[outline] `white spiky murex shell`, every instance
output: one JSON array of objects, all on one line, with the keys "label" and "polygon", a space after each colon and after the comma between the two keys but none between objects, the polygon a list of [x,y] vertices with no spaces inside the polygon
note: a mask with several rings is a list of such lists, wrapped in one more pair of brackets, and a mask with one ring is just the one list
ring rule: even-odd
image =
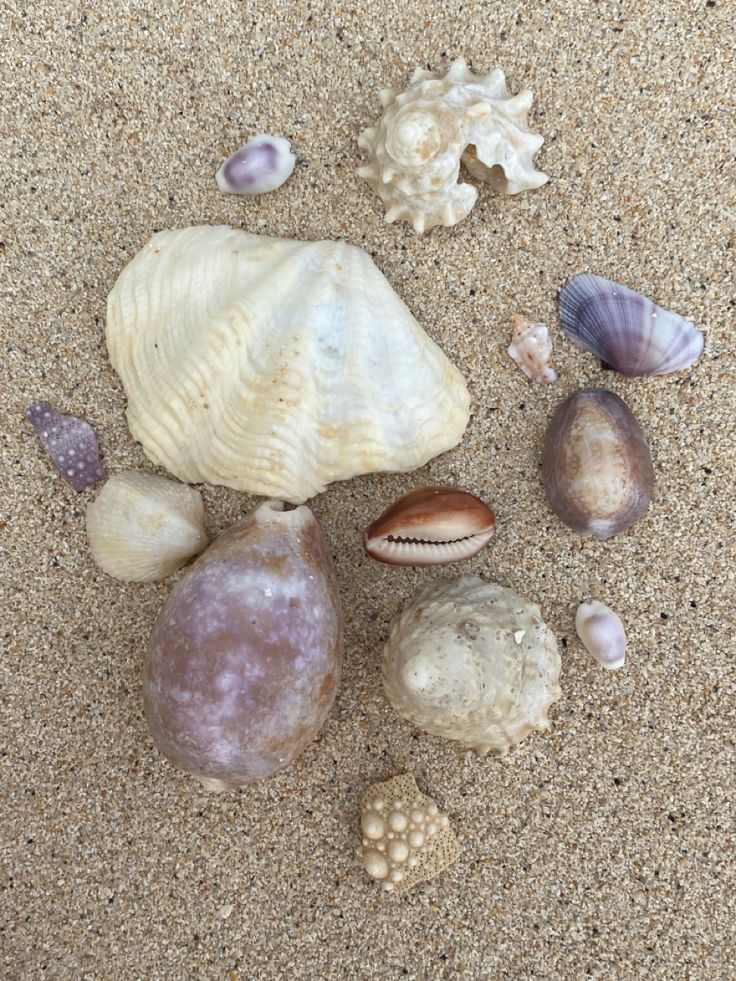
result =
[{"label": "white spiky murex shell", "polygon": [[157,233],[123,270],[108,299],[107,340],[111,360],[123,382],[128,399],[127,423],[149,457],[187,483],[204,481],[299,503],[324,490],[330,482],[373,471],[411,471],[459,442],[469,418],[469,395],[461,374],[422,329],[365,252],[340,242],[307,243],[259,236],[226,227],[201,226]]},{"label": "white spiky murex shell", "polygon": [[489,184],[499,193],[514,194],[541,186],[549,179],[535,168],[532,158],[543,144],[543,137],[528,130],[526,117],[534,98],[528,88],[513,96],[508,92],[503,71],[498,68],[483,76],[472,74],[463,58],[456,59],[445,74],[416,68],[406,90],[386,89],[379,93],[384,112],[377,125],[363,130],[357,142],[366,153],[369,161],[357,173],[368,181],[386,205],[386,221],[408,220],[419,234],[437,225],[453,225],[465,218],[476,202],[478,190],[469,183],[458,183],[461,161],[474,177]]}]

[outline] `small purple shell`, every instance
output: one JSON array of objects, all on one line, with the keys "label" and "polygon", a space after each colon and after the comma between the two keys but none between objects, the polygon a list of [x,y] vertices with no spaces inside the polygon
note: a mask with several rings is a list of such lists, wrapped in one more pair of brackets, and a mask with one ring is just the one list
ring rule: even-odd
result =
[{"label": "small purple shell", "polygon": [[620,373],[630,376],[662,375],[681,370],[693,364],[702,354],[704,342],[703,335],[691,322],[676,314],[659,307],[647,298],[620,284],[585,272],[566,281],[558,296],[559,315],[565,333],[579,347],[592,353]]},{"label": "small purple shell", "polygon": [[274,190],[284,183],[292,173],[297,158],[291,152],[289,141],[283,138],[264,135],[260,135],[251,140],[224,161],[217,173],[216,178],[219,189],[226,193],[249,194],[260,194]]},{"label": "small purple shell", "polygon": [[57,472],[78,492],[101,481],[106,474],[100,459],[97,440],[94,432],[89,424],[75,416],[61,414],[45,401],[38,401],[27,407],[25,414],[36,430]]}]

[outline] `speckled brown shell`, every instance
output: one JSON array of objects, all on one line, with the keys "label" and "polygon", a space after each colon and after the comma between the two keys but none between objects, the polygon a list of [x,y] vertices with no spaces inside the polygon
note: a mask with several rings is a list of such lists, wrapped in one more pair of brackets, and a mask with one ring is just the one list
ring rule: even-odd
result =
[{"label": "speckled brown shell", "polygon": [[643,516],[650,503],[654,486],[654,475],[649,448],[637,420],[624,401],[612,392],[600,388],[574,393],[558,407],[548,428],[542,461],[542,473],[547,498],[552,511],[571,529],[581,534],[605,539],[624,531]]}]

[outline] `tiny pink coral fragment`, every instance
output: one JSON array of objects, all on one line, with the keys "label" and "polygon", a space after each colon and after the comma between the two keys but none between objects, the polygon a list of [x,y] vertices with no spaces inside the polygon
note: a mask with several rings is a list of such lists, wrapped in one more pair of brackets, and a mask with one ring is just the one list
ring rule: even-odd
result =
[{"label": "tiny pink coral fragment", "polygon": [[97,439],[91,425],[75,416],[61,414],[45,401],[38,401],[27,407],[25,414],[36,430],[57,472],[77,491],[81,491],[100,482],[106,475],[100,459]]}]

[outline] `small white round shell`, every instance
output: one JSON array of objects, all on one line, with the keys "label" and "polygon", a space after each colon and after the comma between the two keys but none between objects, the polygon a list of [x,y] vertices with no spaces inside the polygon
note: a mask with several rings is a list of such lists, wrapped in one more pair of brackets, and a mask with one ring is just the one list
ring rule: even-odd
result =
[{"label": "small white round shell", "polygon": [[580,604],[577,611],[575,623],[579,638],[590,654],[607,670],[617,670],[625,664],[626,640],[625,632],[621,620],[609,607],[598,601]]},{"label": "small white round shell", "polygon": [[90,547],[94,560],[103,571],[119,580],[144,582],[157,580],[171,575],[206,547],[207,539],[204,529],[204,510],[200,493],[195,489],[150,473],[125,471],[109,477],[96,499],[87,507],[86,528]]},{"label": "small white round shell", "polygon": [[216,174],[216,179],[219,189],[226,193],[247,194],[254,195],[273,191],[282,185],[293,172],[296,160],[288,140],[284,138],[263,134],[250,140],[224,161]]}]

